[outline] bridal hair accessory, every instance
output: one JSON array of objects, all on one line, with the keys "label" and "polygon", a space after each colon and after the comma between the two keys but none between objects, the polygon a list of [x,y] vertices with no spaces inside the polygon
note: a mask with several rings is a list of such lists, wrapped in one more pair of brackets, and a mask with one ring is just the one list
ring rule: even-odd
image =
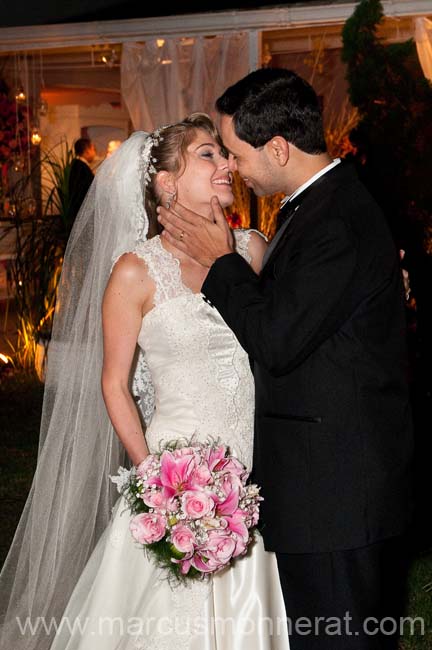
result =
[{"label": "bridal hair accessory", "polygon": [[253,538],[253,528],[257,526],[259,517],[259,486],[247,483],[249,473],[244,465],[230,453],[226,445],[214,442],[209,444],[195,443],[183,447],[178,441],[169,444],[158,453],[148,455],[140,464],[129,471],[120,466],[118,475],[111,478],[129,505],[132,515],[129,527],[133,538],[151,555],[158,566],[167,570],[169,577],[175,580],[203,579],[205,575],[213,574],[227,567],[233,559],[246,554],[248,546]]},{"label": "bridal hair accessory", "polygon": [[151,155],[153,148],[159,145],[163,140],[162,132],[173,125],[167,124],[156,129],[150,133],[143,147],[141,155],[143,162],[143,166],[142,170],[145,184],[149,184],[152,179],[150,175],[158,173],[154,165],[158,159]]}]

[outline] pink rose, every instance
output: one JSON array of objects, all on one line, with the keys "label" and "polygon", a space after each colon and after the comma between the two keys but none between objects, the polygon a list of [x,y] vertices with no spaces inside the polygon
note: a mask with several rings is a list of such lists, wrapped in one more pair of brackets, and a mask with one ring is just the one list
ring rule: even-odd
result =
[{"label": "pink rose", "polygon": [[129,528],[135,540],[142,544],[151,544],[163,538],[165,534],[167,522],[164,516],[154,513],[143,513],[132,518]]},{"label": "pink rose", "polygon": [[175,458],[180,458],[184,456],[190,456],[195,454],[196,452],[194,448],[192,447],[181,447],[172,451],[172,453]]},{"label": "pink rose", "polygon": [[147,475],[153,472],[159,465],[158,460],[150,453],[138,466],[136,470],[137,476],[143,478]]},{"label": "pink rose", "polygon": [[239,536],[234,533],[233,536],[234,541],[235,539],[235,549],[233,553],[233,557],[236,557],[245,553],[247,549],[247,544],[243,538]]},{"label": "pink rose", "polygon": [[150,508],[167,510],[167,500],[160,490],[148,490],[142,495],[142,499],[146,505],[150,507]]},{"label": "pink rose", "polygon": [[179,508],[179,501],[177,497],[171,497],[171,498],[167,500],[166,506],[166,510],[171,513],[174,513],[178,512]]},{"label": "pink rose", "polygon": [[187,516],[193,519],[198,519],[213,513],[214,509],[214,502],[210,495],[206,494],[205,492],[193,490],[187,490],[182,497],[182,503],[183,509]]},{"label": "pink rose", "polygon": [[229,562],[235,550],[236,542],[233,536],[224,531],[213,530],[209,532],[206,547],[206,554],[208,553],[209,560],[214,562],[215,564],[223,566]]},{"label": "pink rose", "polygon": [[171,535],[171,539],[172,543],[176,548],[180,552],[188,554],[192,554],[194,550],[196,542],[195,536],[191,530],[186,526],[182,524],[178,524],[174,529]]},{"label": "pink rose", "polygon": [[209,532],[208,539],[204,547],[191,560],[194,567],[201,572],[213,572],[221,569],[229,563],[236,549],[236,541],[233,536],[224,531],[214,530]]},{"label": "pink rose", "polygon": [[203,487],[213,482],[212,476],[210,470],[206,464],[201,464],[193,471],[190,478],[190,482],[191,486],[196,487]]}]

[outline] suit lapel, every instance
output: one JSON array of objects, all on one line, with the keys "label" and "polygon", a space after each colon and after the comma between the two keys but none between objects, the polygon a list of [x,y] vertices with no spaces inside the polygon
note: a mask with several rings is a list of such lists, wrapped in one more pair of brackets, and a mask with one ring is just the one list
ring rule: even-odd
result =
[{"label": "suit lapel", "polygon": [[[281,212],[287,208],[288,212],[291,210],[292,214],[288,216],[285,222],[273,239],[264,258],[263,263],[262,273],[264,273],[270,268],[275,258],[280,252],[287,240],[289,235],[299,220],[303,221],[304,217],[299,216],[302,211],[308,211],[310,206],[316,206],[319,201],[320,195],[328,192],[331,185],[338,179],[352,174],[351,166],[342,162],[317,179],[313,184],[308,187],[298,196],[298,200],[294,199],[295,204],[294,206],[289,202],[283,207]],[[313,200],[311,202],[309,194],[313,196]]]},{"label": "suit lapel", "polygon": [[263,261],[263,269],[271,260],[277,252],[285,240],[289,227],[297,209],[300,206],[296,206],[295,210],[292,210],[290,215],[286,217],[285,221],[279,230],[275,235],[268,248],[264,256]]}]

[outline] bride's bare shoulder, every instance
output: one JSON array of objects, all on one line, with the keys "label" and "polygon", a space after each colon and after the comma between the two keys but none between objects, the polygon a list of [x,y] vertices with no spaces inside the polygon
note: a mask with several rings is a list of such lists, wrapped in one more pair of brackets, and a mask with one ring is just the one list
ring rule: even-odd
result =
[{"label": "bride's bare shoulder", "polygon": [[119,257],[114,264],[112,270],[109,285],[114,286],[120,286],[134,292],[145,293],[154,292],[154,284],[149,274],[148,267],[144,259],[135,252],[126,252]]},{"label": "bride's bare shoulder", "polygon": [[143,258],[131,251],[132,252],[127,252],[118,257],[115,262],[112,269],[112,274],[116,274],[118,276],[122,276],[126,279],[130,274],[134,277],[138,276],[147,272],[147,266]]}]

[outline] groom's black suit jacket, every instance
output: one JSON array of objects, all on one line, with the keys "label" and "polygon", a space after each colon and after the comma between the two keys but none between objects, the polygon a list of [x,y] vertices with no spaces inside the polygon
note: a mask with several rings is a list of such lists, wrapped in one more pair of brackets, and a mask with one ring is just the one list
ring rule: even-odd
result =
[{"label": "groom's black suit jacket", "polygon": [[404,532],[410,513],[411,420],[406,378],[403,292],[397,254],[384,217],[350,165],[340,164],[325,174],[310,189],[258,277],[236,252],[218,259],[211,268],[202,289],[206,298],[217,308],[253,361],[256,390],[254,478],[262,487],[262,517],[265,548],[279,552],[302,553],[357,548]]}]

